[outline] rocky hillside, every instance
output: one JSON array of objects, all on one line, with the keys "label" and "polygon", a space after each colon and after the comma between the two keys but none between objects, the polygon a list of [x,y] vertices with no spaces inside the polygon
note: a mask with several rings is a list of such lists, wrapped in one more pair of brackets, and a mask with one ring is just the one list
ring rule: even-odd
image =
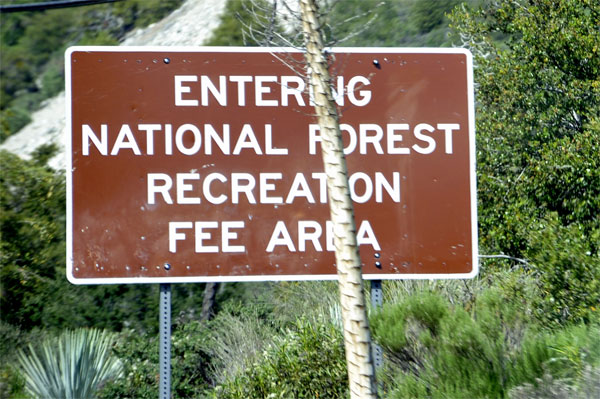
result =
[{"label": "rocky hillside", "polygon": [[[225,7],[225,0],[187,0],[181,7],[159,22],[133,32],[122,41],[121,45],[128,46],[200,46],[210,37],[212,31],[218,26],[220,17]],[[32,121],[17,133],[13,135],[0,145],[0,149],[5,149],[25,158],[39,146],[45,144],[56,143],[59,148],[58,154],[48,164],[55,169],[64,169],[66,164],[64,145],[66,137],[65,126],[65,97],[64,92],[46,101],[45,105],[32,115]]]}]

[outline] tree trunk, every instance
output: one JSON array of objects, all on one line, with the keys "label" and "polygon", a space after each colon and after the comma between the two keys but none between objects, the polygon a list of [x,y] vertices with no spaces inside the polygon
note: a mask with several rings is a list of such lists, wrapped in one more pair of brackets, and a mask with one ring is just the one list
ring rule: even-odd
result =
[{"label": "tree trunk", "polygon": [[366,311],[361,262],[357,245],[353,206],[349,190],[347,170],[339,124],[338,111],[332,95],[327,60],[325,56],[315,0],[300,0],[301,16],[306,50],[307,72],[314,97],[315,109],[322,136],[322,153],[326,175],[331,219],[334,226],[334,234],[335,252],[340,291],[346,355],[348,370],[351,398],[377,398],[374,368],[372,359],[370,331]]},{"label": "tree trunk", "polygon": [[201,321],[207,321],[212,319],[214,315],[214,311],[216,299],[216,295],[219,284],[218,282],[210,282],[206,284],[204,292],[202,309],[201,316]]}]

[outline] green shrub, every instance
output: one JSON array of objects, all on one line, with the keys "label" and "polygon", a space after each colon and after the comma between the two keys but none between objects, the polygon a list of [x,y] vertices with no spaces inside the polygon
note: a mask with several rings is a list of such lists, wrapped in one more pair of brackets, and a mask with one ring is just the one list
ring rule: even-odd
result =
[{"label": "green shrub", "polygon": [[18,365],[19,349],[25,347],[30,342],[42,342],[47,335],[40,330],[28,331],[21,331],[18,327],[8,324],[4,320],[0,320],[0,398],[30,398],[25,389],[25,380]]},{"label": "green shrub", "polygon": [[[328,27],[327,40],[343,40],[340,45],[345,46],[402,47],[429,47],[450,46],[448,21],[445,14],[450,12],[455,5],[460,3],[456,0],[399,0],[383,2],[379,0],[347,0],[333,3],[335,7],[326,15]],[[468,4],[480,3],[480,0],[464,0]]]},{"label": "green shrub", "polygon": [[300,321],[292,328],[287,329],[283,335],[274,337],[272,343],[254,363],[248,366],[245,372],[217,387],[214,392],[214,397],[221,398],[259,399],[268,398],[345,398],[347,394],[347,380],[342,333],[332,325],[317,324]]},{"label": "green shrub", "polygon": [[583,325],[578,325],[555,331],[544,331],[537,333],[529,333],[524,338],[518,355],[511,364],[513,379],[512,384],[516,386],[526,382],[533,382],[538,378],[542,378],[545,374],[549,374],[555,379],[569,379],[574,380],[582,376],[587,365],[599,366],[600,362],[600,326],[596,325],[589,326]]},{"label": "green shrub", "polygon": [[251,301],[243,304],[234,302],[226,304],[224,308],[208,325],[209,335],[207,341],[207,349],[211,357],[212,380],[218,384],[242,374],[248,364],[255,362],[280,331],[280,324],[272,319],[271,308],[257,305]]},{"label": "green shrub", "polygon": [[107,383],[98,394],[99,399],[110,399],[120,397],[146,399],[158,397],[159,354],[158,337],[156,334],[140,334],[134,331],[127,331],[121,333],[118,337],[113,350],[115,355],[123,360],[123,372],[121,377]]},{"label": "green shrub", "polygon": [[[51,170],[44,164],[54,151],[51,145],[37,148],[32,155],[32,160],[27,161],[5,151],[0,151],[0,164],[2,168],[0,175],[0,276],[2,283],[0,301],[2,320],[25,332],[38,328],[55,331],[63,329],[90,326],[118,331],[124,328],[132,328],[142,332],[158,332],[158,286],[154,284],[81,286],[72,285],[66,278],[65,255],[65,184],[64,175]],[[178,284],[173,286],[173,314],[183,320],[195,318],[194,310],[201,308],[203,284]],[[9,347],[14,344],[8,337],[0,336],[0,342]]]},{"label": "green shrub", "polygon": [[582,377],[574,381],[569,379],[556,379],[547,373],[541,378],[536,378],[535,383],[527,383],[512,389],[509,393],[509,399],[587,399],[600,397],[600,368],[594,368],[587,366],[583,372]]},{"label": "green shrub", "polygon": [[46,339],[36,346],[29,345],[28,351],[19,351],[19,363],[26,382],[26,390],[35,397],[44,398],[94,398],[99,387],[107,381],[120,375],[121,371],[121,362],[111,354],[113,337],[109,332],[97,330],[80,329],[62,333],[59,337]]},{"label": "green shrub", "polygon": [[271,300],[274,304],[273,313],[276,314],[277,319],[285,323],[293,323],[299,318],[298,310],[302,308],[302,317],[308,321],[317,323],[330,322],[341,326],[341,313],[339,309],[339,290],[337,281],[307,281],[297,282],[290,281],[286,282],[279,282],[273,286]]},{"label": "green shrub", "polygon": [[586,232],[584,226],[580,223],[573,223],[565,226],[559,222],[556,214],[551,214],[539,222],[537,230],[532,231],[529,240],[529,256],[536,265],[539,278],[539,283],[543,293],[542,301],[545,321],[562,323],[567,322],[587,322],[598,316],[598,310],[600,306],[600,255],[593,241],[600,242],[600,225],[591,232]]},{"label": "green shrub", "polygon": [[0,144],[7,138],[19,130],[30,122],[31,122],[31,117],[29,112],[25,110],[18,108],[11,108],[0,110]]},{"label": "green shrub", "polygon": [[545,330],[531,315],[531,305],[521,297],[507,295],[514,289],[497,285],[487,289],[479,294],[469,311],[452,305],[438,294],[427,292],[416,293],[399,303],[386,306],[371,317],[374,338],[383,346],[388,361],[385,379],[393,386],[388,395],[394,398],[439,398],[456,397],[499,398],[506,397],[511,388],[536,381],[547,374],[556,379],[580,379],[587,365],[597,365],[600,361],[600,325],[578,325],[555,330]]},{"label": "green shrub", "polygon": [[[597,214],[600,206],[600,123],[595,121],[583,127],[584,131],[577,135],[564,137],[543,147],[541,158],[531,163],[531,171],[523,176],[524,184],[517,189],[518,196],[533,199],[529,207],[545,211],[532,220],[522,232],[527,247],[525,255],[535,267],[542,291],[545,317],[548,322],[588,322],[600,304],[600,219]],[[534,215],[539,211],[530,211]]]},{"label": "green shrub", "polygon": [[25,161],[5,151],[0,151],[0,162],[2,169],[0,176],[0,231],[2,238],[0,249],[2,253],[0,275],[3,285],[0,301],[3,321],[28,329],[39,324],[39,319],[46,316],[39,310],[44,308],[44,300],[50,292],[51,280],[56,276],[58,264],[64,268],[64,227],[65,189],[62,177],[33,162]]},{"label": "green shrub", "polygon": [[25,380],[16,368],[16,367],[10,364],[4,364],[0,369],[0,398],[29,398],[25,390]]},{"label": "green shrub", "polygon": [[[104,399],[120,398],[153,399],[158,397],[159,379],[159,337],[156,333],[142,335],[132,330],[121,333],[114,347],[114,353],[123,360],[123,376],[106,384],[99,394],[99,398]],[[203,397],[210,382],[210,357],[208,353],[209,330],[203,323],[193,321],[175,326],[172,333],[171,348],[171,390],[173,397],[182,398],[192,398]]]},{"label": "green shrub", "polygon": [[425,292],[421,295],[409,296],[404,303],[385,306],[371,317],[371,325],[373,330],[377,332],[377,340],[392,353],[403,353],[412,359],[413,355],[409,353],[412,345],[422,339],[427,342],[429,338],[437,336],[441,322],[448,312],[448,303],[438,295],[430,292]]}]

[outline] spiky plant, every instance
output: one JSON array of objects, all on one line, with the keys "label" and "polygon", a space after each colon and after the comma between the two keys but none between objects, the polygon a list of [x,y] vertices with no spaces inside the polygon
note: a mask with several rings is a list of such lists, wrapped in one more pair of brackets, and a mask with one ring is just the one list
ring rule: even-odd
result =
[{"label": "spiky plant", "polygon": [[122,367],[121,361],[111,354],[111,347],[115,336],[109,332],[95,329],[78,329],[73,331],[65,331],[59,336],[46,339],[37,346],[29,345],[28,351],[18,351],[19,361],[26,383],[26,391],[37,398],[84,399],[93,398],[101,385],[109,379],[118,377],[121,373]]}]

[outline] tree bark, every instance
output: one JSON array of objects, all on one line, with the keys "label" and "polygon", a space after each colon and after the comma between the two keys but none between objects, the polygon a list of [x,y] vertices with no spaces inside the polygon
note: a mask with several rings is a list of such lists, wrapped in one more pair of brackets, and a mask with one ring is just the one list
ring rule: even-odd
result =
[{"label": "tree bark", "polygon": [[315,0],[299,0],[306,52],[307,72],[314,99],[314,106],[322,138],[322,153],[327,180],[327,186],[331,219],[334,226],[334,235],[335,253],[341,301],[346,357],[351,398],[377,398],[374,367],[372,359],[371,340],[363,286],[362,269],[356,237],[353,205],[350,195],[347,170],[339,124],[338,111],[332,95],[327,59],[324,54],[324,49]]},{"label": "tree bark", "polygon": [[214,311],[216,300],[216,295],[219,284],[218,282],[211,282],[207,283],[204,291],[201,318],[202,321],[208,321],[212,319],[214,315]]}]

